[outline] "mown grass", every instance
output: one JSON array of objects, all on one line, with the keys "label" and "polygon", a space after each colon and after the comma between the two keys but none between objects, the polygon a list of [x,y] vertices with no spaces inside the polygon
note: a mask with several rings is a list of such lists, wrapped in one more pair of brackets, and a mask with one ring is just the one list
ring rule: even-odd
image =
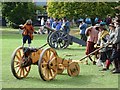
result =
[{"label": "mown grass", "polygon": [[[40,78],[37,66],[33,65],[32,66],[31,70],[27,78],[20,80],[16,79],[12,74],[11,69],[11,56],[13,52],[18,46],[22,45],[22,37],[19,33],[17,29],[3,28],[1,28],[2,32],[2,88],[118,88],[118,75],[115,75],[111,74],[110,70],[106,72],[102,72],[98,70],[102,68],[101,67],[99,68],[91,63],[90,61],[89,64],[89,65],[80,64],[80,72],[79,76],[75,77],[70,77],[67,75],[67,71],[65,70],[62,75],[57,75],[54,80],[50,81],[44,81]],[[59,56],[63,58],[69,59],[78,60],[84,56],[85,54],[85,48],[87,47],[81,47],[77,44],[74,43],[74,44],[70,46],[66,49],[62,50],[56,50]],[[33,47],[39,47],[46,43],[46,41],[47,35],[35,35],[32,44]],[[43,48],[49,47],[48,45],[45,47]]]}]

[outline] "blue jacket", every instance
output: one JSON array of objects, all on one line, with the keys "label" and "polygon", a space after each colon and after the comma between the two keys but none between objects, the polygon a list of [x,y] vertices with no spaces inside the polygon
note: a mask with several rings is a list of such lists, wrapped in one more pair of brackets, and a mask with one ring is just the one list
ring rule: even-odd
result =
[{"label": "blue jacket", "polygon": [[64,22],[62,25],[62,29],[65,33],[69,33],[70,31],[70,22],[68,21]]},{"label": "blue jacket", "polygon": [[80,34],[85,34],[86,28],[87,28],[87,24],[85,23],[83,23],[83,24],[79,26],[80,30]]},{"label": "blue jacket", "polygon": [[60,22],[58,22],[56,26],[56,29],[57,31],[61,29],[62,23]]},{"label": "blue jacket", "polygon": [[56,29],[57,23],[58,22],[53,22],[52,25],[52,29]]},{"label": "blue jacket", "polygon": [[98,23],[99,18],[98,20],[97,16],[94,21],[94,23]]}]

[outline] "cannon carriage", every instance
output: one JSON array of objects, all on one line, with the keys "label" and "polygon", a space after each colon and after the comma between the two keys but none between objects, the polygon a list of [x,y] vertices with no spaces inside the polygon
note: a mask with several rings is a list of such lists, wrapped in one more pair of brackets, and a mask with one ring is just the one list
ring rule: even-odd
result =
[{"label": "cannon carriage", "polygon": [[11,63],[11,69],[13,74],[17,79],[21,79],[26,78],[30,71],[31,67],[31,65],[37,65],[38,67],[38,71],[40,76],[44,81],[48,81],[54,79],[57,74],[62,74],[62,73],[66,68],[67,70],[67,72],[69,76],[75,76],[79,75],[80,69],[79,65],[78,63],[71,60],[67,60],[59,57],[57,54],[57,53],[54,49],[50,48],[42,49],[44,48],[34,48],[22,47],[18,47],[13,53]]},{"label": "cannon carriage", "polygon": [[83,57],[79,60],[70,60],[72,59],[67,60],[62,58],[58,56],[57,52],[52,48],[48,48],[44,49],[42,48],[48,44],[46,42],[46,44],[39,48],[34,48],[24,47],[20,47],[22,46],[19,47],[13,52],[12,56],[11,65],[11,69],[13,74],[17,79],[21,79],[26,78],[30,71],[31,67],[31,65],[37,65],[38,67],[38,71],[41,78],[45,81],[49,81],[54,79],[57,74],[62,74],[65,69],[67,69],[67,71],[68,75],[72,77],[77,76],[78,76],[80,72],[80,68],[78,63],[81,63],[81,61],[97,52],[101,49],[108,46],[111,43],[106,44],[106,45],[99,48],[87,55]]},{"label": "cannon carriage", "polygon": [[47,29],[51,32],[48,34],[47,41],[48,43],[51,48],[60,49],[65,49],[66,48],[73,43],[73,42],[83,46],[86,46],[86,42],[73,36],[68,34],[69,33],[66,33],[62,30],[57,31],[46,26],[43,27]]}]

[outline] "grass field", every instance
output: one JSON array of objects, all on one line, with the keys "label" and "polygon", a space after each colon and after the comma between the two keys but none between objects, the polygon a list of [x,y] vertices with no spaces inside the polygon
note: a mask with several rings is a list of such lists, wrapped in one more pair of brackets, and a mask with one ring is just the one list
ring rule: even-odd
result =
[{"label": "grass field", "polygon": [[[106,72],[104,72],[98,71],[102,68],[95,65],[92,65],[91,61],[90,63],[89,61],[89,65],[80,64],[80,72],[79,76],[75,77],[70,77],[67,75],[67,71],[65,70],[62,75],[57,75],[54,80],[50,81],[44,81],[40,78],[37,66],[33,65],[32,66],[31,70],[27,78],[20,80],[16,79],[12,74],[11,69],[11,56],[13,52],[16,48],[22,44],[22,36],[19,34],[17,29],[3,28],[0,29],[1,31],[2,29],[2,88],[118,88],[118,75],[115,75],[111,74],[110,70]],[[68,47],[68,49],[62,50],[56,50],[59,56],[63,58],[69,59],[70,58],[76,60],[78,60],[85,55],[85,47],[81,47],[77,44],[74,43],[74,44]],[[33,47],[37,47],[41,46],[46,43],[46,39],[47,35],[35,35],[32,45]],[[71,56],[67,56],[67,54],[71,54]],[[50,47],[48,46],[47,46],[45,47]]]}]

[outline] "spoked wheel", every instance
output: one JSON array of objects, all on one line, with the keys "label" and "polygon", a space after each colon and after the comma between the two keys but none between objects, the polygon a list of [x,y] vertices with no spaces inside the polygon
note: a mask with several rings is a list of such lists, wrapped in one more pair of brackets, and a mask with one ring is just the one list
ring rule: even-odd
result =
[{"label": "spoked wheel", "polygon": [[57,54],[56,51],[51,48],[47,48],[45,49],[44,49],[40,55],[40,58],[38,62],[38,67],[39,73],[41,77],[44,81],[48,81],[54,79],[57,73],[57,57],[56,59]]},{"label": "spoked wheel", "polygon": [[49,46],[56,49],[62,49],[63,47],[63,49],[68,47],[69,46],[70,38],[69,40],[69,35],[65,33],[62,31],[58,31],[54,32],[49,36],[48,41]]},{"label": "spoked wheel", "polygon": [[51,36],[53,32],[50,31],[47,37],[47,41],[49,45],[50,43],[50,36]]},{"label": "spoked wheel", "polygon": [[21,79],[26,77],[28,75],[31,68],[31,66],[24,67],[22,66],[23,62],[23,55],[24,57],[23,48],[22,47],[18,47],[13,53],[11,63],[11,69],[13,74],[17,79]]},{"label": "spoked wheel", "polygon": [[72,77],[77,76],[79,75],[80,69],[79,64],[76,62],[71,62],[67,68],[67,71],[68,75]]}]

